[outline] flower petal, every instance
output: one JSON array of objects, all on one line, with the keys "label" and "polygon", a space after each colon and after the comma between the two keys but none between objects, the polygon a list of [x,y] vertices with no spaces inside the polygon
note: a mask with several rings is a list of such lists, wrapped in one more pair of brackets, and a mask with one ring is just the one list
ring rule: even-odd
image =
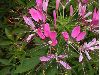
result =
[{"label": "flower petal", "polygon": [[56,0],[56,10],[58,10],[60,2],[60,0]]},{"label": "flower petal", "polygon": [[50,32],[50,36],[49,36],[51,40],[56,40],[57,33],[55,31],[51,31],[53,32]]},{"label": "flower petal", "polygon": [[74,15],[73,14],[73,8],[71,4],[70,6],[70,16]]},{"label": "flower petal", "polygon": [[51,46],[56,46],[58,42],[57,40],[52,40]]},{"label": "flower petal", "polygon": [[83,60],[83,56],[81,52],[79,58],[79,62],[81,62]]},{"label": "flower petal", "polygon": [[74,39],[75,38],[79,35],[80,31],[80,26],[78,26],[74,27],[74,29],[72,31],[71,35]]},{"label": "flower petal", "polygon": [[62,32],[62,34],[66,42],[68,40],[69,36],[67,32]]},{"label": "flower petal", "polygon": [[91,58],[88,52],[85,50],[85,53],[88,59],[90,60]]},{"label": "flower petal", "polygon": [[48,23],[47,22],[44,26],[44,35],[47,37],[49,37],[50,33],[50,27]]},{"label": "flower petal", "polygon": [[68,63],[67,63],[63,61],[59,61],[59,62],[63,67],[67,69],[71,69],[71,68]]},{"label": "flower petal", "polygon": [[49,61],[52,59],[45,56],[41,56],[43,57],[40,57],[40,61],[44,62]]},{"label": "flower petal", "polygon": [[79,41],[84,39],[86,35],[86,32],[82,32],[77,36],[76,41]]},{"label": "flower petal", "polygon": [[38,34],[40,38],[45,39],[45,38],[44,34],[43,34],[41,29],[39,27],[37,30],[37,34]]}]

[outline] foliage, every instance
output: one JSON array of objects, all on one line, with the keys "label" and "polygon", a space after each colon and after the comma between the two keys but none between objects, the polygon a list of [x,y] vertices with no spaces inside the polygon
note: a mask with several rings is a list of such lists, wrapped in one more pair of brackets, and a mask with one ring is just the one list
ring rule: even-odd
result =
[{"label": "foliage", "polygon": [[[28,13],[28,9],[35,6],[36,4],[35,0],[2,0],[0,3],[1,8],[0,9],[0,32],[1,30],[0,37],[0,75],[98,75],[99,67],[98,69],[99,63],[98,65],[99,59],[98,55],[99,55],[98,49],[92,52],[90,52],[90,56],[92,57],[92,60],[88,60],[85,54],[83,54],[84,58],[82,62],[78,62],[79,54],[69,43],[67,49],[66,47],[66,43],[61,34],[62,31],[68,31],[69,33],[70,34],[72,30],[75,26],[79,24],[81,27],[83,31],[84,29],[87,33],[86,38],[80,42],[75,42],[72,44],[78,51],[79,46],[83,44],[85,43],[83,42],[89,42],[94,38],[96,38],[98,41],[98,34],[95,34],[95,33],[88,30],[88,27],[81,23],[81,21],[79,21],[78,12],[78,4],[77,0],[70,0],[70,1],[66,7],[63,14],[61,5],[60,5],[57,18],[57,27],[58,29],[56,30],[57,34],[57,39],[59,39],[59,40],[58,44],[54,47],[48,46],[50,45],[45,44],[44,40],[43,40],[37,36],[34,36],[34,37],[31,41],[27,43],[25,40],[29,34],[33,33],[29,26],[26,25],[23,19],[23,15],[29,15]],[[44,56],[48,54],[51,49],[52,53],[58,53],[58,55],[63,54],[65,54],[64,53],[68,55],[68,58],[64,58],[64,61],[67,61],[70,65],[72,69],[71,70],[67,70],[59,64],[57,63],[55,59],[50,60],[52,61],[46,62],[42,62],[38,59],[42,56]],[[48,13],[47,11],[48,15],[47,22],[50,24],[51,30],[54,30],[53,11],[55,8],[55,2],[57,0],[49,0]],[[96,6],[97,10],[99,6],[98,3],[99,3],[98,0],[89,0],[88,4],[87,5],[87,11],[89,11],[93,12],[93,11]],[[70,5],[73,5],[74,11],[74,15],[71,17],[69,14],[70,10],[69,12]],[[66,0],[61,0],[61,1],[64,6]],[[39,25],[35,22],[34,23],[35,25]],[[89,19],[92,17],[88,17]]]}]

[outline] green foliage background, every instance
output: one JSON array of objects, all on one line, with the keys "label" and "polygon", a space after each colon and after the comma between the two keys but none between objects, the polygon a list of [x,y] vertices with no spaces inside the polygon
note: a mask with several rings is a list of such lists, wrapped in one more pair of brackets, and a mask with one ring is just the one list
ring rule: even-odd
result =
[{"label": "green foliage background", "polygon": [[[55,60],[53,60],[45,64],[40,62],[39,57],[43,55],[46,55],[49,49],[49,47],[43,45],[43,41],[40,38],[36,37],[29,43],[24,42],[25,37],[27,37],[31,32],[29,34],[30,29],[31,28],[27,27],[23,20],[22,16],[26,14],[28,14],[28,10],[30,7],[34,7],[35,3],[35,0],[1,0],[0,3],[0,75],[98,75],[98,69],[99,71],[98,64],[99,60],[98,59],[98,50],[95,50],[95,52],[91,52],[92,61],[91,59],[89,62],[87,58],[83,59],[85,60],[81,63],[79,63],[78,60],[79,55],[73,48],[69,46],[69,50],[68,51],[65,47],[65,42],[61,36],[60,37],[62,31],[66,31],[71,32],[71,31],[76,24],[80,24],[82,26],[80,22],[78,20],[77,22],[78,14],[78,10],[77,12],[78,4],[76,1],[77,0],[71,0],[71,2],[66,7],[64,17],[66,18],[63,18],[62,14],[62,7],[60,6],[58,19],[57,21],[58,31],[57,29],[58,34],[57,39],[60,39],[59,44],[55,47],[58,51],[59,54],[63,53],[67,51],[69,56],[69,58],[64,60],[71,64],[72,70],[66,70],[60,65],[55,62]],[[52,12],[55,8],[55,0],[50,0],[48,8],[48,18],[47,22],[50,23],[51,27],[51,30],[53,30],[53,19]],[[93,9],[96,7],[97,8],[99,7],[98,2],[99,4],[98,0],[89,0],[88,6],[87,7],[87,11],[92,11],[93,13]],[[80,43],[82,43],[85,41],[89,42],[90,41],[95,37],[98,39],[98,35],[95,34],[87,30],[87,37]],[[71,4],[73,5],[75,12],[74,10],[75,15],[73,17],[69,17],[69,7],[70,5]],[[67,0],[62,0],[62,3],[65,4],[65,1]],[[35,43],[41,44],[39,45],[35,45]],[[83,56],[86,57],[85,55]],[[58,66],[59,68],[56,67]],[[67,13],[67,17],[66,15]],[[65,27],[62,27],[63,26]]]}]

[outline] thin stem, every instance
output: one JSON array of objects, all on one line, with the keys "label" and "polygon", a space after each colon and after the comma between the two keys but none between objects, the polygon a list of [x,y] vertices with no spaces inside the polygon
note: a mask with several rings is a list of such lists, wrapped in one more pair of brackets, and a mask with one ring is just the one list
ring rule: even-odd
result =
[{"label": "thin stem", "polygon": [[76,52],[80,54],[75,48],[73,45],[69,44]]},{"label": "thin stem", "polygon": [[63,5],[63,19],[64,17],[64,11],[65,7]]}]

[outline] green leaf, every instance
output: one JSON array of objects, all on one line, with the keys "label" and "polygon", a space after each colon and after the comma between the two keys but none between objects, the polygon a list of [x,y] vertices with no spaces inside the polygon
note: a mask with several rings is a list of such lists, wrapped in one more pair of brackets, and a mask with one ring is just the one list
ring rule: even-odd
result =
[{"label": "green leaf", "polygon": [[0,63],[4,64],[5,65],[10,65],[10,64],[9,60],[5,59],[0,59]]},{"label": "green leaf", "polygon": [[3,40],[1,41],[0,39],[0,45],[9,45],[13,43],[12,41]]},{"label": "green leaf", "polygon": [[11,32],[6,28],[5,29],[6,36],[11,40],[14,40],[14,38]]},{"label": "green leaf", "polygon": [[57,71],[57,67],[50,67],[49,69],[48,67],[47,74],[48,75],[56,75]]},{"label": "green leaf", "polygon": [[39,63],[39,59],[36,57],[32,58],[27,58],[23,60],[19,66],[17,66],[15,71],[13,72],[16,73],[22,73],[28,71],[32,69],[34,69],[35,66]]},{"label": "green leaf", "polygon": [[0,75],[8,75],[10,67],[7,67],[0,70]]}]

